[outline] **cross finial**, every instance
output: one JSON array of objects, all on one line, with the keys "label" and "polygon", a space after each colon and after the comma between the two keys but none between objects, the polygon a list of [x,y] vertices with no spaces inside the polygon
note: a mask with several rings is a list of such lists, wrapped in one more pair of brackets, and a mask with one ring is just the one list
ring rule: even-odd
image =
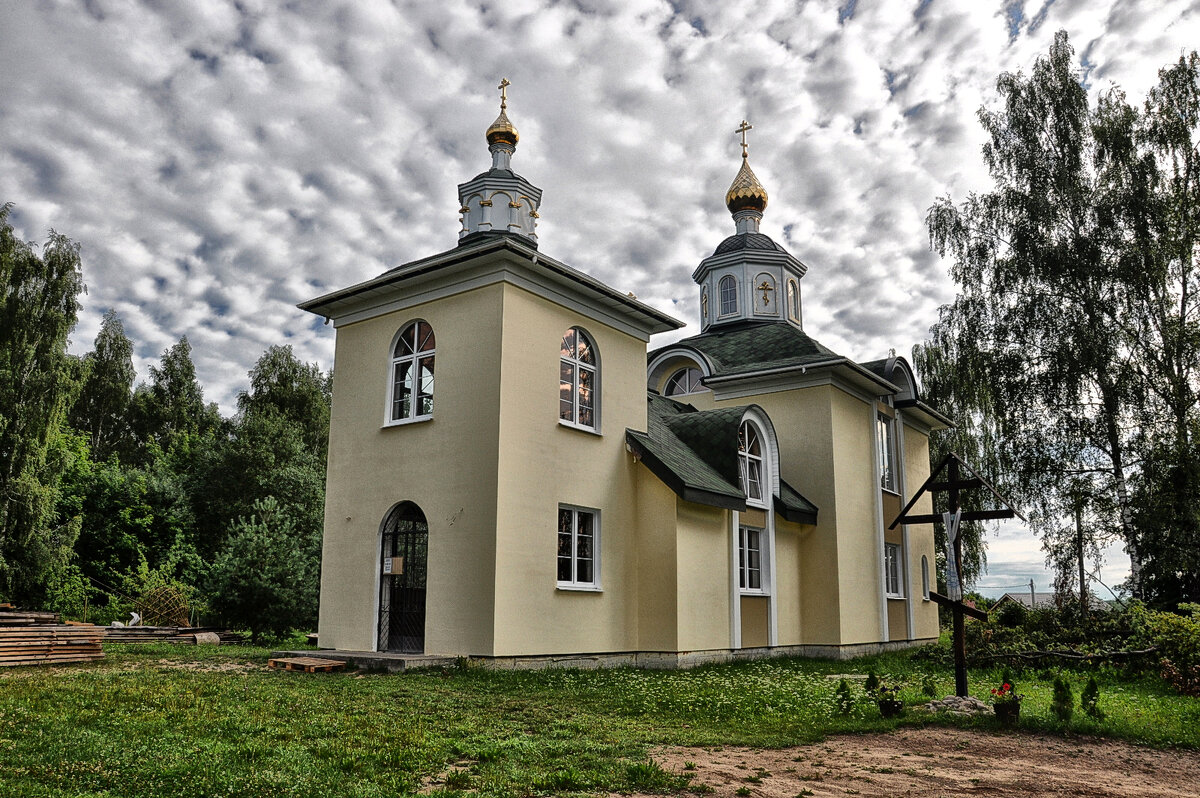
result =
[{"label": "cross finial", "polygon": [[506,110],[506,90],[509,85],[511,85],[507,78],[502,78],[498,88],[501,92],[501,111]]},{"label": "cross finial", "polygon": [[747,159],[748,155],[748,151],[746,135],[747,131],[753,129],[753,126],[747,123],[747,122],[744,118],[739,127],[734,131],[741,136],[742,155],[743,159]]}]

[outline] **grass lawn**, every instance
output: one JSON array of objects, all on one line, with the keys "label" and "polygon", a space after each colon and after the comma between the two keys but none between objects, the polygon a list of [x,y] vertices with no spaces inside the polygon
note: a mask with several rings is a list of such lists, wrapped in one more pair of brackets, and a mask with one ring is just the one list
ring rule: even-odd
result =
[{"label": "grass lawn", "polygon": [[[393,796],[411,793],[435,778],[435,794],[523,795],[685,789],[685,777],[666,772],[648,759],[648,748],[655,744],[787,746],[842,732],[884,731],[899,725],[933,724],[994,727],[993,718],[937,719],[910,708],[900,720],[884,721],[857,681],[850,715],[837,712],[835,674],[876,672],[886,684],[903,683],[902,699],[911,706],[926,700],[921,684],[929,673],[940,696],[953,691],[952,671],[902,654],[843,661],[779,660],[671,672],[558,670],[518,673],[465,668],[398,674],[303,674],[265,670],[269,649],[154,645],[106,647],[107,660],[63,669],[0,669],[0,795],[10,798],[43,796]],[[1103,721],[1092,720],[1078,708],[1068,729],[1052,718],[1050,684],[1030,674],[1017,676],[1018,690],[1026,695],[1021,722],[1023,729],[1103,735],[1161,747],[1200,748],[1200,699],[1177,696],[1156,679],[1121,680],[1111,675],[1100,678]],[[985,699],[1000,674],[976,669],[971,674],[972,694]],[[1069,673],[1077,698],[1087,675]]]}]

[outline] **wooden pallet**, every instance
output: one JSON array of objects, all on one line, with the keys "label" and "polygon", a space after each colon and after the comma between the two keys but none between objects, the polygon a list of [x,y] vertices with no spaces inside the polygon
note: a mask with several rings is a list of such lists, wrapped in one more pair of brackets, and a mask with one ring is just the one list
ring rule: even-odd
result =
[{"label": "wooden pallet", "polygon": [[268,667],[274,669],[281,669],[291,671],[302,671],[308,673],[322,673],[338,671],[345,667],[345,663],[341,661],[331,660],[312,657],[295,657],[291,658],[277,658],[269,660]]}]

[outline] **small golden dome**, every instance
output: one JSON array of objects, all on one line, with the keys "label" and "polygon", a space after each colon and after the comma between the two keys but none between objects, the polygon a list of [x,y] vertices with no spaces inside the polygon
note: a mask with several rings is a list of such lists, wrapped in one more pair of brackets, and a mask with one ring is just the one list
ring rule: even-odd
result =
[{"label": "small golden dome", "polygon": [[749,209],[763,212],[768,202],[768,194],[749,166],[747,157],[743,154],[743,161],[740,169],[728,190],[725,199],[727,207],[731,213]]},{"label": "small golden dome", "polygon": [[499,115],[486,132],[486,137],[489,145],[499,142],[505,142],[515,147],[519,139],[518,132],[507,117],[505,110],[502,109]]}]

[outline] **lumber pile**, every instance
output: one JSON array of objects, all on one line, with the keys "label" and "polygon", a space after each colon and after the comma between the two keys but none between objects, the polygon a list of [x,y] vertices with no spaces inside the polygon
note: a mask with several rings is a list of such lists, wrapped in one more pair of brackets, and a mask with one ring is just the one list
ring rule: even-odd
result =
[{"label": "lumber pile", "polygon": [[332,660],[310,657],[293,657],[291,658],[273,658],[268,661],[268,667],[272,669],[278,669],[290,671],[300,671],[308,673],[327,673],[342,670],[346,663],[339,660]]},{"label": "lumber pile", "polygon": [[104,636],[104,628],[87,625],[34,624],[0,625],[0,667],[9,666],[55,664],[95,660],[103,658],[102,643]]},{"label": "lumber pile", "polygon": [[[245,641],[242,635],[227,630],[214,627],[146,626],[131,626],[127,627],[105,627],[105,642],[129,644],[146,643],[170,643],[193,644],[200,642],[218,642],[222,644],[241,643]],[[213,641],[213,634],[217,639]]]},{"label": "lumber pile", "polygon": [[10,605],[5,608],[0,608],[0,627],[15,626],[51,625],[61,624],[61,617],[58,613],[22,610],[18,610]]}]

